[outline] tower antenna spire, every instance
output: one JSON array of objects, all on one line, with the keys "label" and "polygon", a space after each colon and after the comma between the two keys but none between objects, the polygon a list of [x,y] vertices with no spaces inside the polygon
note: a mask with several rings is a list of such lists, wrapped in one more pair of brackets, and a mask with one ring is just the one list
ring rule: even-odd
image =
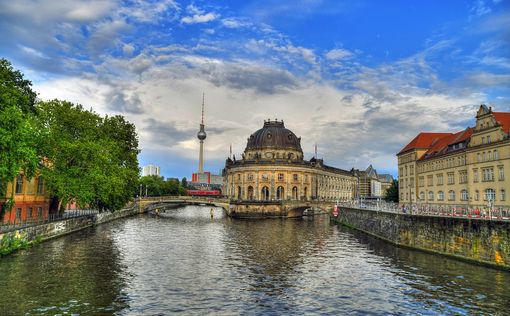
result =
[{"label": "tower antenna spire", "polygon": [[204,122],[204,112],[205,96],[205,92],[203,92],[202,101],[202,106],[201,119],[201,123],[203,126]]}]

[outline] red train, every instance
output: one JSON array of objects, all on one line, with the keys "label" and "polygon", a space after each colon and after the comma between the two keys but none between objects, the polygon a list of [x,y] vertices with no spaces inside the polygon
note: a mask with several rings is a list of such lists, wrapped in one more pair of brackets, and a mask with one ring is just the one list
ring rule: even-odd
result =
[{"label": "red train", "polygon": [[222,197],[221,191],[219,190],[187,190],[187,195],[192,196],[200,196],[215,197],[219,198]]}]

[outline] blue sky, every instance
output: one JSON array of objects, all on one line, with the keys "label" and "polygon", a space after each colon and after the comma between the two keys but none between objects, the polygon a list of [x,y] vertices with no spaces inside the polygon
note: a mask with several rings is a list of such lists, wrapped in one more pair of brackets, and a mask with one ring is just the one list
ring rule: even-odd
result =
[{"label": "blue sky", "polygon": [[314,143],[318,144],[319,154],[328,164],[345,169],[366,168],[370,163],[380,172],[396,173],[396,153],[420,131],[458,131],[472,124],[477,107],[482,103],[493,106],[496,111],[510,111],[510,0],[444,1],[330,1],[322,0],[180,1],[56,0],[0,1],[0,56],[7,58],[31,80],[41,99],[59,98],[82,104],[104,114],[122,114],[137,125],[142,152],[139,157],[141,165],[152,163],[160,165],[164,176],[189,177],[198,167],[198,129],[202,91],[206,93],[206,117],[205,168],[213,172],[221,170],[231,145],[238,157],[244,149],[247,137],[262,125],[264,119],[284,119],[286,126],[301,137],[306,159],[311,157]]}]

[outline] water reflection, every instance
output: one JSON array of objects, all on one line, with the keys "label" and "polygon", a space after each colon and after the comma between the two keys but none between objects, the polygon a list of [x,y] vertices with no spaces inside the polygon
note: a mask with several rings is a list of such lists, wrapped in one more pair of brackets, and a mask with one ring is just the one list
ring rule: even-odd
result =
[{"label": "water reflection", "polygon": [[420,252],[397,248],[359,232],[331,224],[326,216],[299,220],[233,220],[226,217],[221,209],[214,209],[212,219],[209,207],[194,206],[168,211],[166,218],[142,216],[121,220],[47,242],[36,248],[0,260],[0,315],[77,313],[84,314],[154,315],[175,313],[198,314],[473,314],[502,314],[509,309],[510,274]]}]

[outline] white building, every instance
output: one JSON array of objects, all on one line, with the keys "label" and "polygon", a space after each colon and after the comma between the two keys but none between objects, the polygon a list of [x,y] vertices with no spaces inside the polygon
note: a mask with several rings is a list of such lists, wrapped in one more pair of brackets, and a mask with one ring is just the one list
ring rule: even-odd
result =
[{"label": "white building", "polygon": [[142,170],[142,176],[150,176],[154,175],[159,177],[160,175],[160,167],[155,165],[149,164],[151,165],[144,166]]}]

